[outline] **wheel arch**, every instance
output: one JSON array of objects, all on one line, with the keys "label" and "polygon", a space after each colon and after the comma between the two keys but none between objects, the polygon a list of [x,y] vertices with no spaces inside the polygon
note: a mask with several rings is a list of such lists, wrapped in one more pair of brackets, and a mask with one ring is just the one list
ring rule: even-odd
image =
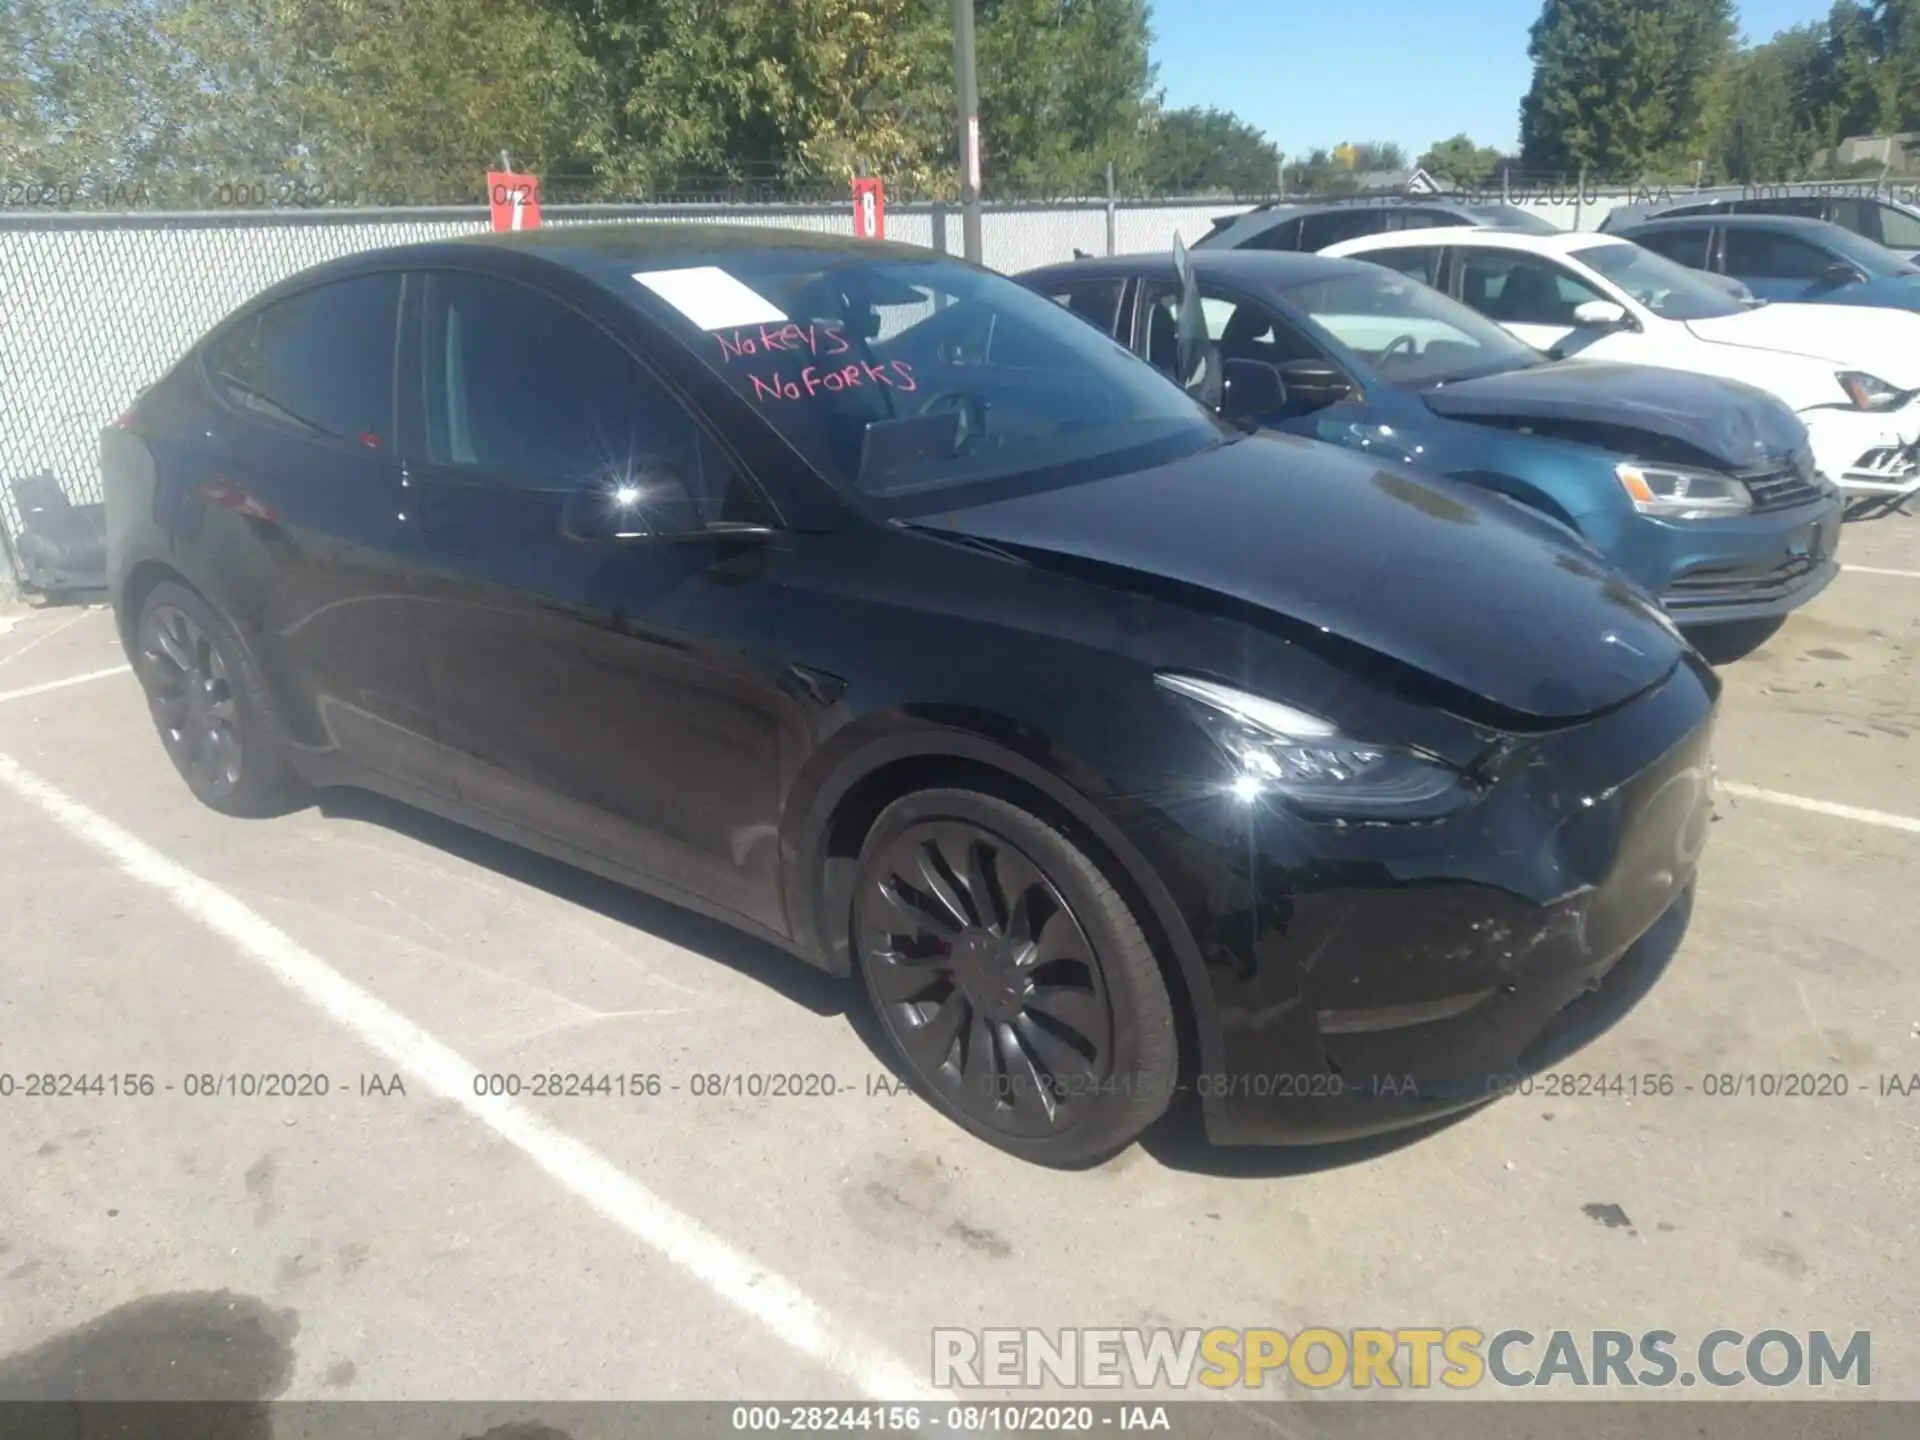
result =
[{"label": "wheel arch", "polygon": [[797,942],[830,974],[853,975],[847,919],[859,846],[886,805],[916,790],[941,787],[972,788],[1026,808],[1057,827],[1093,859],[1121,893],[1146,933],[1167,985],[1176,1019],[1182,1077],[1219,1070],[1223,1042],[1198,946],[1170,892],[1135,845],[1080,792],[1044,767],[991,739],[962,733],[897,735],[873,740],[837,762],[816,790],[795,830],[786,869],[787,909]]}]

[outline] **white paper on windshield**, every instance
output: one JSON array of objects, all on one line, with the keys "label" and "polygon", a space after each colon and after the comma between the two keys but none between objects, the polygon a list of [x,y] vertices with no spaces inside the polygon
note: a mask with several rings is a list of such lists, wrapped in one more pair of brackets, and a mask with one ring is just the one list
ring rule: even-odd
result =
[{"label": "white paper on windshield", "polygon": [[676,269],[633,273],[632,278],[654,292],[703,330],[713,331],[751,325],[786,322],[789,317],[756,291],[718,267],[701,266]]}]

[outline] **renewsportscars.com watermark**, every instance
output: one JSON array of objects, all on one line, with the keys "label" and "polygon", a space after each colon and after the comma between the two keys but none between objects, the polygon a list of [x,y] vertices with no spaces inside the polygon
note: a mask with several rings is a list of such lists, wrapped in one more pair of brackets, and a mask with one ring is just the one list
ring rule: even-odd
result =
[{"label": "renewsportscars.com watermark", "polygon": [[1314,1389],[1472,1389],[1480,1387],[1597,1387],[1870,1386],[1870,1331],[1712,1330],[1688,1346],[1673,1331],[1556,1330],[1539,1334],[1518,1328],[1489,1333],[1473,1328],[1312,1328],[1291,1334],[1275,1329],[934,1329],[932,1383],[940,1390],[1083,1389],[1254,1389],[1287,1382]]}]

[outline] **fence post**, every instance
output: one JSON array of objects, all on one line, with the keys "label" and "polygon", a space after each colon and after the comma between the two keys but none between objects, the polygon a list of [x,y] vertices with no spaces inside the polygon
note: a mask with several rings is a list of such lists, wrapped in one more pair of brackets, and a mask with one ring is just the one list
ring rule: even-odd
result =
[{"label": "fence post", "polygon": [[1116,167],[1110,160],[1106,167],[1105,237],[1107,256],[1111,257],[1116,254]]},{"label": "fence post", "polygon": [[944,202],[934,201],[932,209],[931,221],[932,239],[932,249],[943,255],[948,253],[946,230],[947,212]]},{"label": "fence post", "polygon": [[1587,180],[1587,168],[1583,165],[1580,169],[1578,176],[1575,203],[1574,223],[1571,228],[1575,231],[1581,230],[1581,223],[1585,201],[1585,192]]}]

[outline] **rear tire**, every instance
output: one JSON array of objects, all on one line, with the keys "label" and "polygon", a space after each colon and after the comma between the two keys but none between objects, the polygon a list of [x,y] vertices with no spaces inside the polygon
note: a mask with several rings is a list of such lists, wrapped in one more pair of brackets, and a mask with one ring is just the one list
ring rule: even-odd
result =
[{"label": "rear tire", "polygon": [[879,815],[862,846],[852,909],[852,950],[877,1015],[906,1075],[933,1105],[977,1137],[1024,1159],[1052,1167],[1082,1166],[1123,1149],[1167,1109],[1178,1077],[1178,1044],[1168,988],[1145,934],[1122,896],[1096,863],[1055,826],[1017,805],[971,789],[935,789],[908,794]]},{"label": "rear tire", "polygon": [[136,631],[135,666],[164,748],[198,800],[220,813],[242,817],[262,817],[285,813],[304,804],[310,793],[294,770],[289,743],[257,669],[231,625],[199,596],[179,583],[162,582],[145,597]]}]

